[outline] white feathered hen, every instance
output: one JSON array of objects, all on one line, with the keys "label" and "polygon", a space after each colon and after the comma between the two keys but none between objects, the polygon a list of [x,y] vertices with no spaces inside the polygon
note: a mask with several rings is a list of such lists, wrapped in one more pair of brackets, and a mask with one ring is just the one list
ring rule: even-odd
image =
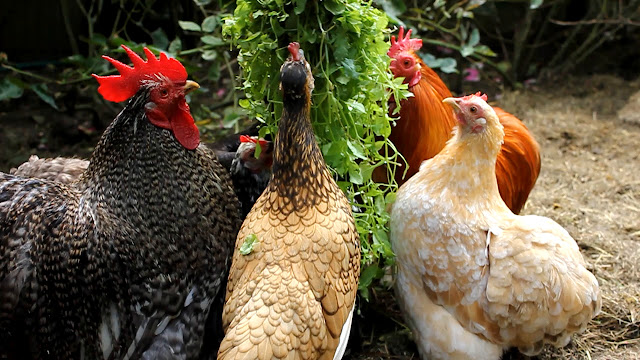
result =
[{"label": "white feathered hen", "polygon": [[515,347],[527,355],[539,354],[545,342],[560,347],[568,343],[572,334],[584,330],[588,322],[600,311],[601,298],[597,280],[585,267],[585,262],[574,239],[557,223],[545,217],[514,215],[501,199],[496,182],[495,163],[504,135],[503,129],[493,109],[486,102],[486,97],[477,94],[461,98],[448,98],[443,101],[452,106],[459,124],[446,146],[438,155],[422,164],[419,172],[400,188],[391,215],[391,238],[398,265],[396,292],[423,359],[499,359],[506,348]]}]

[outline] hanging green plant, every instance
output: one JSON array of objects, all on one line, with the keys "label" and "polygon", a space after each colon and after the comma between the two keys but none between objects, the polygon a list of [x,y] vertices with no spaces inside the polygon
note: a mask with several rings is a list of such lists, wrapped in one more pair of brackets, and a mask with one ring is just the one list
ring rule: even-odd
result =
[{"label": "hanging green plant", "polygon": [[312,69],[315,79],[311,116],[314,129],[327,163],[352,204],[358,230],[361,235],[363,272],[370,275],[361,279],[360,287],[366,297],[371,281],[382,274],[381,268],[392,264],[394,258],[387,234],[388,213],[385,206],[393,200],[397,184],[377,184],[371,179],[374,168],[403,160],[396,153],[394,146],[388,139],[393,121],[388,114],[389,108],[387,102],[391,95],[398,101],[407,97],[409,93],[399,79],[394,80],[388,69],[390,59],[386,54],[389,47],[386,15],[367,2],[356,0],[238,0],[234,14],[224,20],[223,32],[239,50],[238,60],[242,70],[242,87],[247,97],[239,102],[251,115],[264,124],[260,134],[275,133],[282,108],[281,94],[278,88],[279,70],[287,55],[286,47],[289,42],[299,42]]}]

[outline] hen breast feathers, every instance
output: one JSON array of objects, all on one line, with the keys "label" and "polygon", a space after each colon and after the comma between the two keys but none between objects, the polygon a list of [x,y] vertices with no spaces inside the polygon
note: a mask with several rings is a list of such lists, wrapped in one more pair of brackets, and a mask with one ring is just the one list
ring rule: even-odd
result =
[{"label": "hen breast feathers", "polygon": [[[396,289],[400,303],[414,332],[423,357],[429,354],[437,359],[458,358],[474,359],[480,348],[487,359],[498,359],[503,347],[515,346],[526,354],[538,354],[544,342],[560,346],[566,345],[572,333],[583,330],[590,319],[599,312],[601,301],[597,280],[586,268],[576,243],[564,229],[552,220],[537,216],[516,216],[508,209],[499,197],[494,172],[495,161],[482,157],[483,150],[464,151],[454,136],[443,151],[423,164],[420,172],[401,187],[392,208],[391,225],[391,238],[398,265],[398,278]],[[458,341],[466,337],[471,340]]]}]

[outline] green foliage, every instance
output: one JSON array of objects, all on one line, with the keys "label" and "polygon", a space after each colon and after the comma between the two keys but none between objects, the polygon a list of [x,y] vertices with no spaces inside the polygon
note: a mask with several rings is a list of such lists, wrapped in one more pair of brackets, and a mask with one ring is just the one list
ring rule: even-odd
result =
[{"label": "green foliage", "polygon": [[[392,94],[399,101],[407,96],[406,86],[398,79],[393,79],[388,69],[390,60],[386,54],[390,44],[386,41],[387,16],[367,3],[356,0],[333,0],[308,2],[304,0],[239,0],[233,16],[224,19],[223,31],[239,49],[239,64],[243,70],[242,87],[247,97],[239,102],[254,117],[264,124],[260,134],[275,133],[282,108],[281,95],[279,89],[279,69],[288,54],[286,47],[290,41],[299,41],[316,79],[311,115],[314,129],[327,163],[353,205],[355,219],[361,238],[363,264],[377,267],[393,264],[393,257],[387,233],[388,214],[385,207],[393,198],[397,185],[377,184],[372,179],[372,171],[379,166],[389,166],[400,159],[388,138],[391,127],[387,101]],[[382,272],[370,270],[376,276]]]},{"label": "green foliage", "polygon": [[242,255],[248,255],[252,252],[253,252],[254,247],[258,244],[259,240],[255,234],[251,234],[245,237],[245,239],[239,250]]},{"label": "green foliage", "polygon": [[[422,38],[426,46],[421,50],[420,55],[429,67],[447,73],[460,73],[459,68],[466,62],[481,62],[497,68],[497,66],[487,58],[497,56],[488,46],[480,43],[480,33],[474,23],[474,11],[488,0],[433,0],[421,2],[413,1],[413,7],[409,6],[409,1],[401,2],[397,0],[374,0],[380,6],[388,13],[395,23],[414,30],[413,36]],[[433,47],[429,48],[428,44],[450,49],[456,52],[455,57],[437,57],[431,52]]]}]

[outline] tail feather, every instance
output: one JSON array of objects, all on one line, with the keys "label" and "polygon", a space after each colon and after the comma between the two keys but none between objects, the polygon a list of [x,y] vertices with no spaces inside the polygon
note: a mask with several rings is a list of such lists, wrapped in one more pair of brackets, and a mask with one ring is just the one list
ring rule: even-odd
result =
[{"label": "tail feather", "polygon": [[496,173],[500,194],[506,205],[516,214],[520,213],[526,202],[530,193],[534,186],[540,172],[541,164],[539,145],[524,123],[511,114],[498,107],[493,107],[504,127],[505,135],[504,141],[496,163]]}]

